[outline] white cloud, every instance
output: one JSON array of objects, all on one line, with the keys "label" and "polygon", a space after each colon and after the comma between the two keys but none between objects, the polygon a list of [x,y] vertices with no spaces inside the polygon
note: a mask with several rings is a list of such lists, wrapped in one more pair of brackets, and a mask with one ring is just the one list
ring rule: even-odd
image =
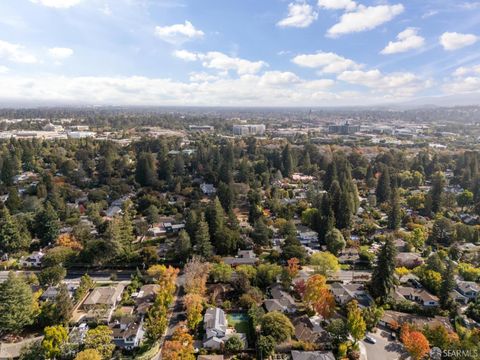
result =
[{"label": "white cloud", "polygon": [[[1,75],[0,99],[7,101],[11,100],[48,103],[91,104],[107,105],[114,104],[137,105],[177,105],[242,106],[283,106],[287,104],[293,106],[331,106],[376,104],[395,101],[411,96],[423,88],[413,81],[409,83],[400,76],[387,78],[379,89],[369,88],[362,90],[344,89],[338,92],[330,89],[336,82],[329,79],[305,80],[299,78],[294,74],[271,71],[260,75],[246,74],[236,77],[220,77],[204,73],[192,73],[190,81],[184,82],[161,78],[150,78],[141,76],[119,77],[97,77],[93,76],[77,77],[51,75],[39,76],[17,76]],[[373,74],[369,85],[374,86],[383,77]],[[385,83],[389,84],[390,88],[385,88]]]},{"label": "white cloud", "polygon": [[400,3],[395,5],[387,5],[371,6],[367,7],[360,4],[355,11],[345,13],[341,16],[340,21],[329,29],[326,36],[333,37],[337,37],[341,35],[364,31],[373,29],[393,19],[404,11],[404,6]]},{"label": "white cloud", "polygon": [[207,68],[220,70],[227,71],[231,70],[236,71],[239,75],[250,74],[254,74],[260,71],[264,67],[269,65],[263,61],[251,61],[243,59],[236,57],[231,57],[223,53],[214,51],[203,54],[197,54],[198,58],[202,61],[202,65]]},{"label": "white cloud", "polygon": [[74,52],[71,48],[59,47],[49,48],[48,51],[49,55],[54,59],[59,62],[64,60],[72,56]]},{"label": "white cloud", "polygon": [[448,51],[452,51],[468,46],[472,45],[477,42],[479,38],[473,34],[463,34],[455,32],[444,32],[440,37],[440,42],[444,49]]},{"label": "white cloud", "polygon": [[381,51],[381,54],[392,54],[405,52],[410,50],[417,49],[421,47],[425,44],[425,39],[418,35],[418,30],[410,27],[405,30],[401,32],[397,35],[397,41],[390,41],[386,47]]},{"label": "white cloud", "polygon": [[219,76],[212,75],[205,72],[193,72],[189,74],[189,80],[192,82],[205,82],[214,81],[219,79]]},{"label": "white cloud", "polygon": [[64,9],[72,7],[77,5],[81,3],[83,0],[29,0],[33,3],[39,4],[44,6],[53,8]]},{"label": "white cloud", "polygon": [[453,94],[463,93],[470,92],[478,92],[480,89],[480,77],[469,76],[467,77],[458,79],[451,83],[448,83],[443,86],[443,90],[448,93]]},{"label": "white cloud", "polygon": [[185,20],[185,24],[177,24],[169,26],[156,26],[154,32],[157,37],[169,43],[174,44],[180,44],[186,41],[204,37],[204,32],[195,28],[191,22]]},{"label": "white cloud", "polygon": [[174,56],[185,61],[194,61],[198,60],[198,55],[195,53],[185,50],[177,50],[173,52],[173,54]]},{"label": "white cloud", "polygon": [[345,10],[350,11],[354,10],[357,6],[356,2],[355,2],[351,0],[318,0],[318,6],[322,8],[333,10]]},{"label": "white cloud", "polygon": [[304,2],[297,2],[295,3],[290,3],[288,6],[288,13],[287,17],[278,22],[277,25],[281,27],[294,27],[303,28],[307,27],[313,23],[318,17],[318,13],[314,10],[312,6]]},{"label": "white cloud", "polygon": [[0,74],[5,74],[9,72],[9,68],[5,66],[1,65],[0,66]]},{"label": "white cloud", "polygon": [[394,73],[386,75],[382,74],[377,68],[373,70],[365,71],[356,70],[354,71],[346,71],[338,75],[338,79],[351,84],[365,86],[378,93],[382,92],[386,92],[393,95],[405,97],[409,97],[431,85],[427,81],[423,81],[414,74],[413,73],[405,72]]},{"label": "white cloud", "polygon": [[202,66],[209,69],[215,69],[224,72],[228,72],[224,75],[227,75],[230,70],[237,72],[238,75],[253,74],[258,73],[262,68],[269,65],[263,61],[251,61],[237,57],[233,57],[217,51],[213,51],[205,53],[196,53],[185,50],[178,50],[173,52],[174,56],[185,61],[202,61]]},{"label": "white cloud", "polygon": [[24,46],[17,44],[15,44],[0,40],[0,59],[4,59],[8,60],[12,62],[29,64],[36,63],[37,61],[36,57],[25,50]]},{"label": "white cloud", "polygon": [[360,69],[362,65],[356,64],[353,60],[345,58],[341,56],[331,52],[321,52],[314,54],[305,54],[299,55],[292,59],[293,62],[298,65],[303,67],[314,68],[318,68],[321,72],[326,73],[339,73],[347,70]]},{"label": "white cloud", "polygon": [[263,74],[260,81],[261,84],[274,86],[279,85],[284,85],[298,83],[302,80],[295,74],[291,72],[272,71],[268,71]]},{"label": "white cloud", "polygon": [[459,77],[464,76],[468,74],[479,74],[480,76],[480,64],[478,65],[477,65],[469,67],[460,67],[456,69],[452,75],[456,77]]}]

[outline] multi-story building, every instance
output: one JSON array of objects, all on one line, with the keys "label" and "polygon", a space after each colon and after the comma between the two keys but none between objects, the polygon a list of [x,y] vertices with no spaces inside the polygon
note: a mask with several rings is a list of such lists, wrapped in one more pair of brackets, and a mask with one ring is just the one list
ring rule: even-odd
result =
[{"label": "multi-story building", "polygon": [[243,136],[248,135],[264,135],[265,131],[266,128],[264,124],[248,124],[246,125],[233,125],[233,132],[235,135],[239,135]]},{"label": "multi-story building", "polygon": [[331,133],[345,135],[353,134],[360,131],[360,125],[351,125],[348,121],[341,125],[330,125],[328,131],[329,129],[329,133]]}]

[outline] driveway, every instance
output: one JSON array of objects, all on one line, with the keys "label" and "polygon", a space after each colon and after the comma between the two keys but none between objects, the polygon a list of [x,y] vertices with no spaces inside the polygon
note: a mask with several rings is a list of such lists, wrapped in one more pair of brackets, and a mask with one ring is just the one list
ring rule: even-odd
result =
[{"label": "driveway", "polygon": [[362,341],[362,346],[366,352],[366,356],[368,360],[393,360],[400,359],[405,353],[402,345],[398,340],[394,341],[389,339],[390,331],[384,329],[378,328],[375,333],[369,333],[369,335],[376,339],[376,344],[372,344],[366,341]]}]

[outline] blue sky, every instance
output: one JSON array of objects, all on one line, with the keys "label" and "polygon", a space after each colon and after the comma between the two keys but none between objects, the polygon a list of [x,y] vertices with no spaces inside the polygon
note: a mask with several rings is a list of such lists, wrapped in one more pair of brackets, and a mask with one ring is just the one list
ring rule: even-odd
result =
[{"label": "blue sky", "polygon": [[480,1],[426,0],[421,1],[285,0],[2,0],[0,7],[0,100],[101,104],[153,105],[310,106],[382,104],[416,99],[477,93],[480,89]]}]

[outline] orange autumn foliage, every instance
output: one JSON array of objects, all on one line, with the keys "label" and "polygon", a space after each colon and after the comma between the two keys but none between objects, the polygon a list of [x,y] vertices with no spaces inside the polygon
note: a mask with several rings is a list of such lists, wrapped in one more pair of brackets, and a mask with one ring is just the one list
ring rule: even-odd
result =
[{"label": "orange autumn foliage", "polygon": [[299,265],[299,261],[296,257],[289,259],[287,262],[287,271],[291,278],[295,278],[297,275],[300,269]]},{"label": "orange autumn foliage", "polygon": [[74,250],[81,251],[83,248],[82,244],[76,240],[75,236],[71,234],[62,234],[58,236],[56,243],[59,246],[66,247],[70,248]]},{"label": "orange autumn foliage", "polygon": [[415,360],[421,360],[430,350],[430,346],[429,342],[425,336],[419,331],[414,330],[412,331],[408,325],[404,324],[401,330],[401,339],[406,349],[411,356]]},{"label": "orange autumn foliage", "polygon": [[165,360],[195,360],[193,342],[193,337],[189,334],[187,329],[184,325],[180,325],[174,332],[170,341],[166,341],[163,347],[162,358]]},{"label": "orange autumn foliage", "polygon": [[326,278],[322,275],[318,274],[310,277],[307,281],[305,285],[305,290],[303,299],[306,305],[316,312],[318,314],[325,318],[329,318],[333,315],[335,308],[335,300],[333,295],[329,289],[326,283]]}]

